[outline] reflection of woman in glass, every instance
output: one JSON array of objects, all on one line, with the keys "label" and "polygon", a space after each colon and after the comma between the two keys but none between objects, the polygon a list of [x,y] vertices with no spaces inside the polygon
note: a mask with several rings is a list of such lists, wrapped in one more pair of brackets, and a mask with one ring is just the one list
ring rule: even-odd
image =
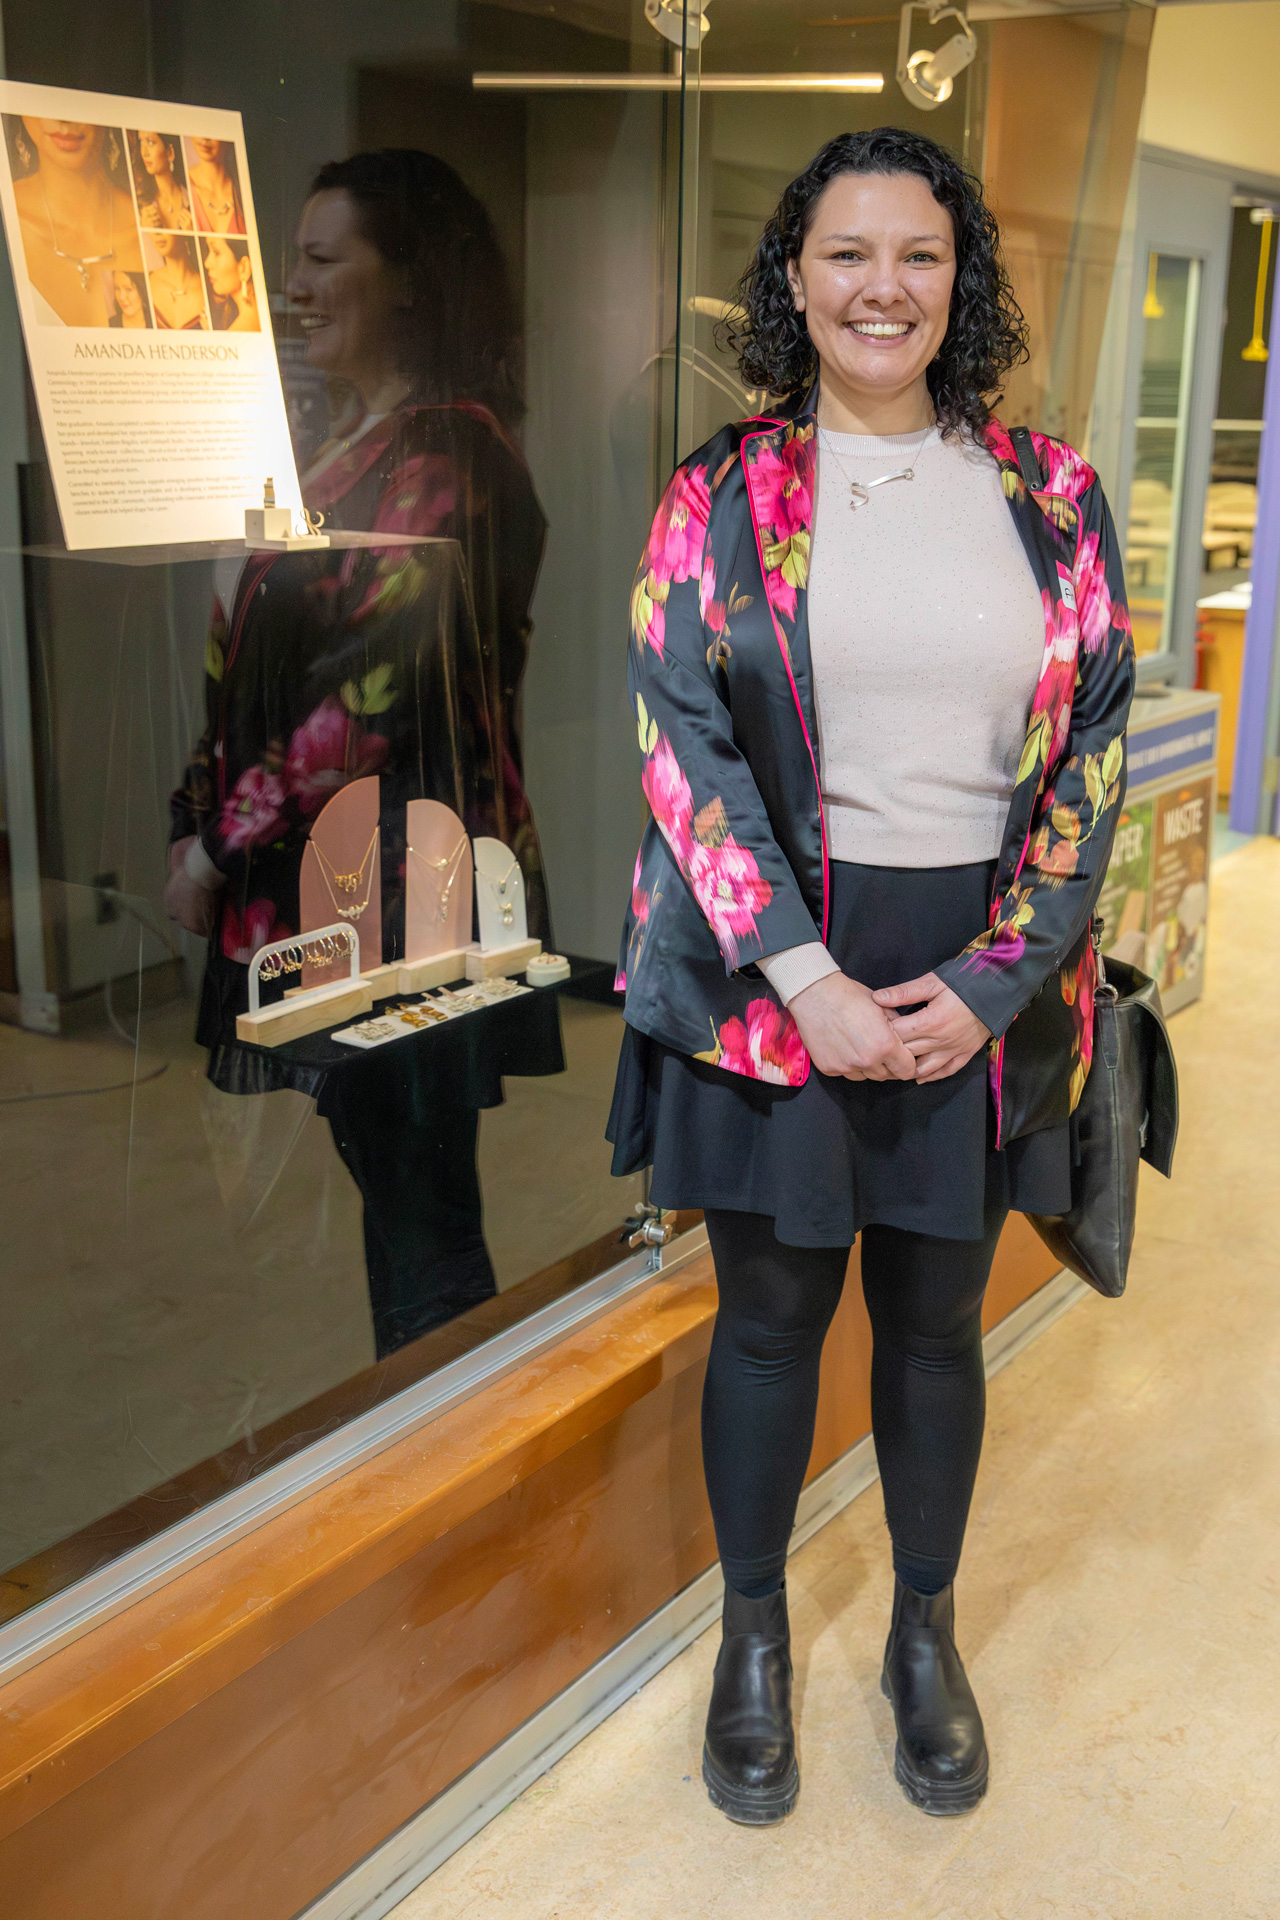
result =
[{"label": "reflection of woman in glass", "polygon": [[[515,711],[546,524],[511,427],[518,416],[519,338],[502,255],[486,212],[445,164],[420,152],[366,154],[324,168],[302,215],[289,296],[302,315],[310,363],[342,382],[352,397],[341,426],[303,476],[303,497],[333,528],[440,537],[419,545],[252,558],[219,603],[211,639],[207,729],[175,804],[167,905],[179,923],[211,936],[197,1037],[211,1049],[209,1075],[224,1091],[248,1093],[279,1084],[287,1062],[235,1044],[235,1015],[246,1006],[247,964],[260,946],[298,928],[301,855],[323,800],[354,777],[379,775],[382,831],[383,954],[403,954],[405,802],[416,797],[440,798],[460,814],[469,832],[503,839],[522,863],[532,934],[548,936],[540,852],[521,776]],[[327,1078],[319,1104],[364,1201],[365,1244],[377,1350],[383,1355],[494,1294],[495,1281],[484,1240],[476,1154],[479,1108],[501,1097],[498,1081],[442,1085],[393,1049]],[[560,1060],[510,1059],[503,1071],[553,1072]]]},{"label": "reflection of woman in glass", "polygon": [[112,277],[116,311],[109,322],[112,327],[131,329],[146,329],[150,326],[144,275],[117,270]]},{"label": "reflection of woman in glass", "polygon": [[100,270],[141,270],[143,264],[131,197],[125,180],[121,139],[116,129],[65,120],[5,115],[4,121],[27,270],[41,323],[102,327],[110,324],[111,306]]},{"label": "reflection of woman in glass", "polygon": [[230,142],[214,139],[192,137],[188,143],[193,159],[189,174],[195,226],[202,232],[244,235],[247,231],[242,207],[234,148]]},{"label": "reflection of woman in glass", "polygon": [[231,331],[260,331],[257,300],[248,253],[248,241],[217,237],[209,238],[204,247],[205,271],[210,290],[213,325],[215,329]]},{"label": "reflection of woman in glass", "polygon": [[161,265],[149,274],[149,285],[157,328],[183,331],[208,327],[204,298],[193,239],[160,230],[148,236],[150,245],[161,257]]},{"label": "reflection of woman in glass", "polygon": [[191,232],[193,223],[189,197],[184,183],[183,168],[177,137],[152,130],[140,130],[129,134],[140,220],[143,228]]}]

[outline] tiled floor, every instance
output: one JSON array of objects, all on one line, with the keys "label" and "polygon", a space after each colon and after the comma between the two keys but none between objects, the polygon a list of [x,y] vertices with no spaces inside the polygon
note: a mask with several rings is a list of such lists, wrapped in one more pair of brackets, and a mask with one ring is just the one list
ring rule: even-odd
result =
[{"label": "tiled floor", "polygon": [[1011,1920],[1273,1920],[1280,1911],[1280,1187],[1280,996],[1280,843],[1255,842],[1215,864],[1207,995],[1175,1021],[1185,1114],[1175,1182],[1147,1178],[1129,1296],[1121,1303],[1086,1298],[992,1383],[988,1438],[958,1597],[960,1639],[986,1718],[992,1757],[992,1790],[974,1815],[934,1821],[910,1808],[891,1778],[892,1720],[877,1683],[890,1583],[878,1491],[874,1487],[794,1557],[790,1576],[799,1676],[803,1793],[795,1816],[763,1833],[732,1826],[710,1808],[698,1776],[701,1725],[718,1630],[695,1644],[396,1909],[395,1920]]}]

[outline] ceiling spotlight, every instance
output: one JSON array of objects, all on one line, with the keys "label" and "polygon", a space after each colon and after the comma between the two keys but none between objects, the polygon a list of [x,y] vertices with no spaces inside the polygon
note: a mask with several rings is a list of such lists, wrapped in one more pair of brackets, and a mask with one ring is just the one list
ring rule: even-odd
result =
[{"label": "ceiling spotlight", "polygon": [[691,0],[687,10],[683,0],[644,0],[644,15],[653,28],[676,47],[692,51],[699,48],[710,28],[705,12],[700,11],[698,0]]},{"label": "ceiling spotlight", "polygon": [[[941,0],[908,0],[902,8],[898,51],[897,78],[906,99],[922,110],[934,110],[952,95],[954,79],[976,58],[977,41],[964,15],[959,9],[941,4]],[[924,49],[909,55],[912,15],[917,11],[925,13],[930,26],[949,18],[958,22],[960,30],[935,50]],[[658,0],[647,0],[647,4],[658,4]]]}]

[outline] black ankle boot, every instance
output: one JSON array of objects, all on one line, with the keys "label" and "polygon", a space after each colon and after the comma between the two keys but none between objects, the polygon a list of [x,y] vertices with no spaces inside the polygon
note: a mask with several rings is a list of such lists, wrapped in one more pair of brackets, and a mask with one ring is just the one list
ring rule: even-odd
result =
[{"label": "black ankle boot", "polygon": [[894,1706],[897,1734],[894,1774],[911,1803],[933,1815],[954,1815],[973,1809],[985,1793],[988,1781],[988,1758],[981,1717],[955,1644],[953,1586],[933,1596],[922,1596],[896,1579],[893,1616],[885,1654],[881,1688]]},{"label": "black ankle boot", "polygon": [[711,1801],[736,1823],[762,1825],[779,1821],[792,1811],[798,1795],[799,1781],[791,1713],[792,1666],[785,1589],[757,1600],[725,1587],[722,1643],[715,1667],[701,1770]]}]

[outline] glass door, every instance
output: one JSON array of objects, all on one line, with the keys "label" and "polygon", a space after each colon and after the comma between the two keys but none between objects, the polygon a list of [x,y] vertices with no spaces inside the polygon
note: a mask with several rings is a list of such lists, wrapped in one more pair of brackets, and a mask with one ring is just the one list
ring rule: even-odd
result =
[{"label": "glass door", "polygon": [[1193,257],[1151,250],[1147,262],[1137,414],[1133,422],[1133,462],[1125,545],[1125,566],[1137,652],[1151,654],[1168,650],[1183,509],[1188,417],[1199,297],[1200,261]]}]

